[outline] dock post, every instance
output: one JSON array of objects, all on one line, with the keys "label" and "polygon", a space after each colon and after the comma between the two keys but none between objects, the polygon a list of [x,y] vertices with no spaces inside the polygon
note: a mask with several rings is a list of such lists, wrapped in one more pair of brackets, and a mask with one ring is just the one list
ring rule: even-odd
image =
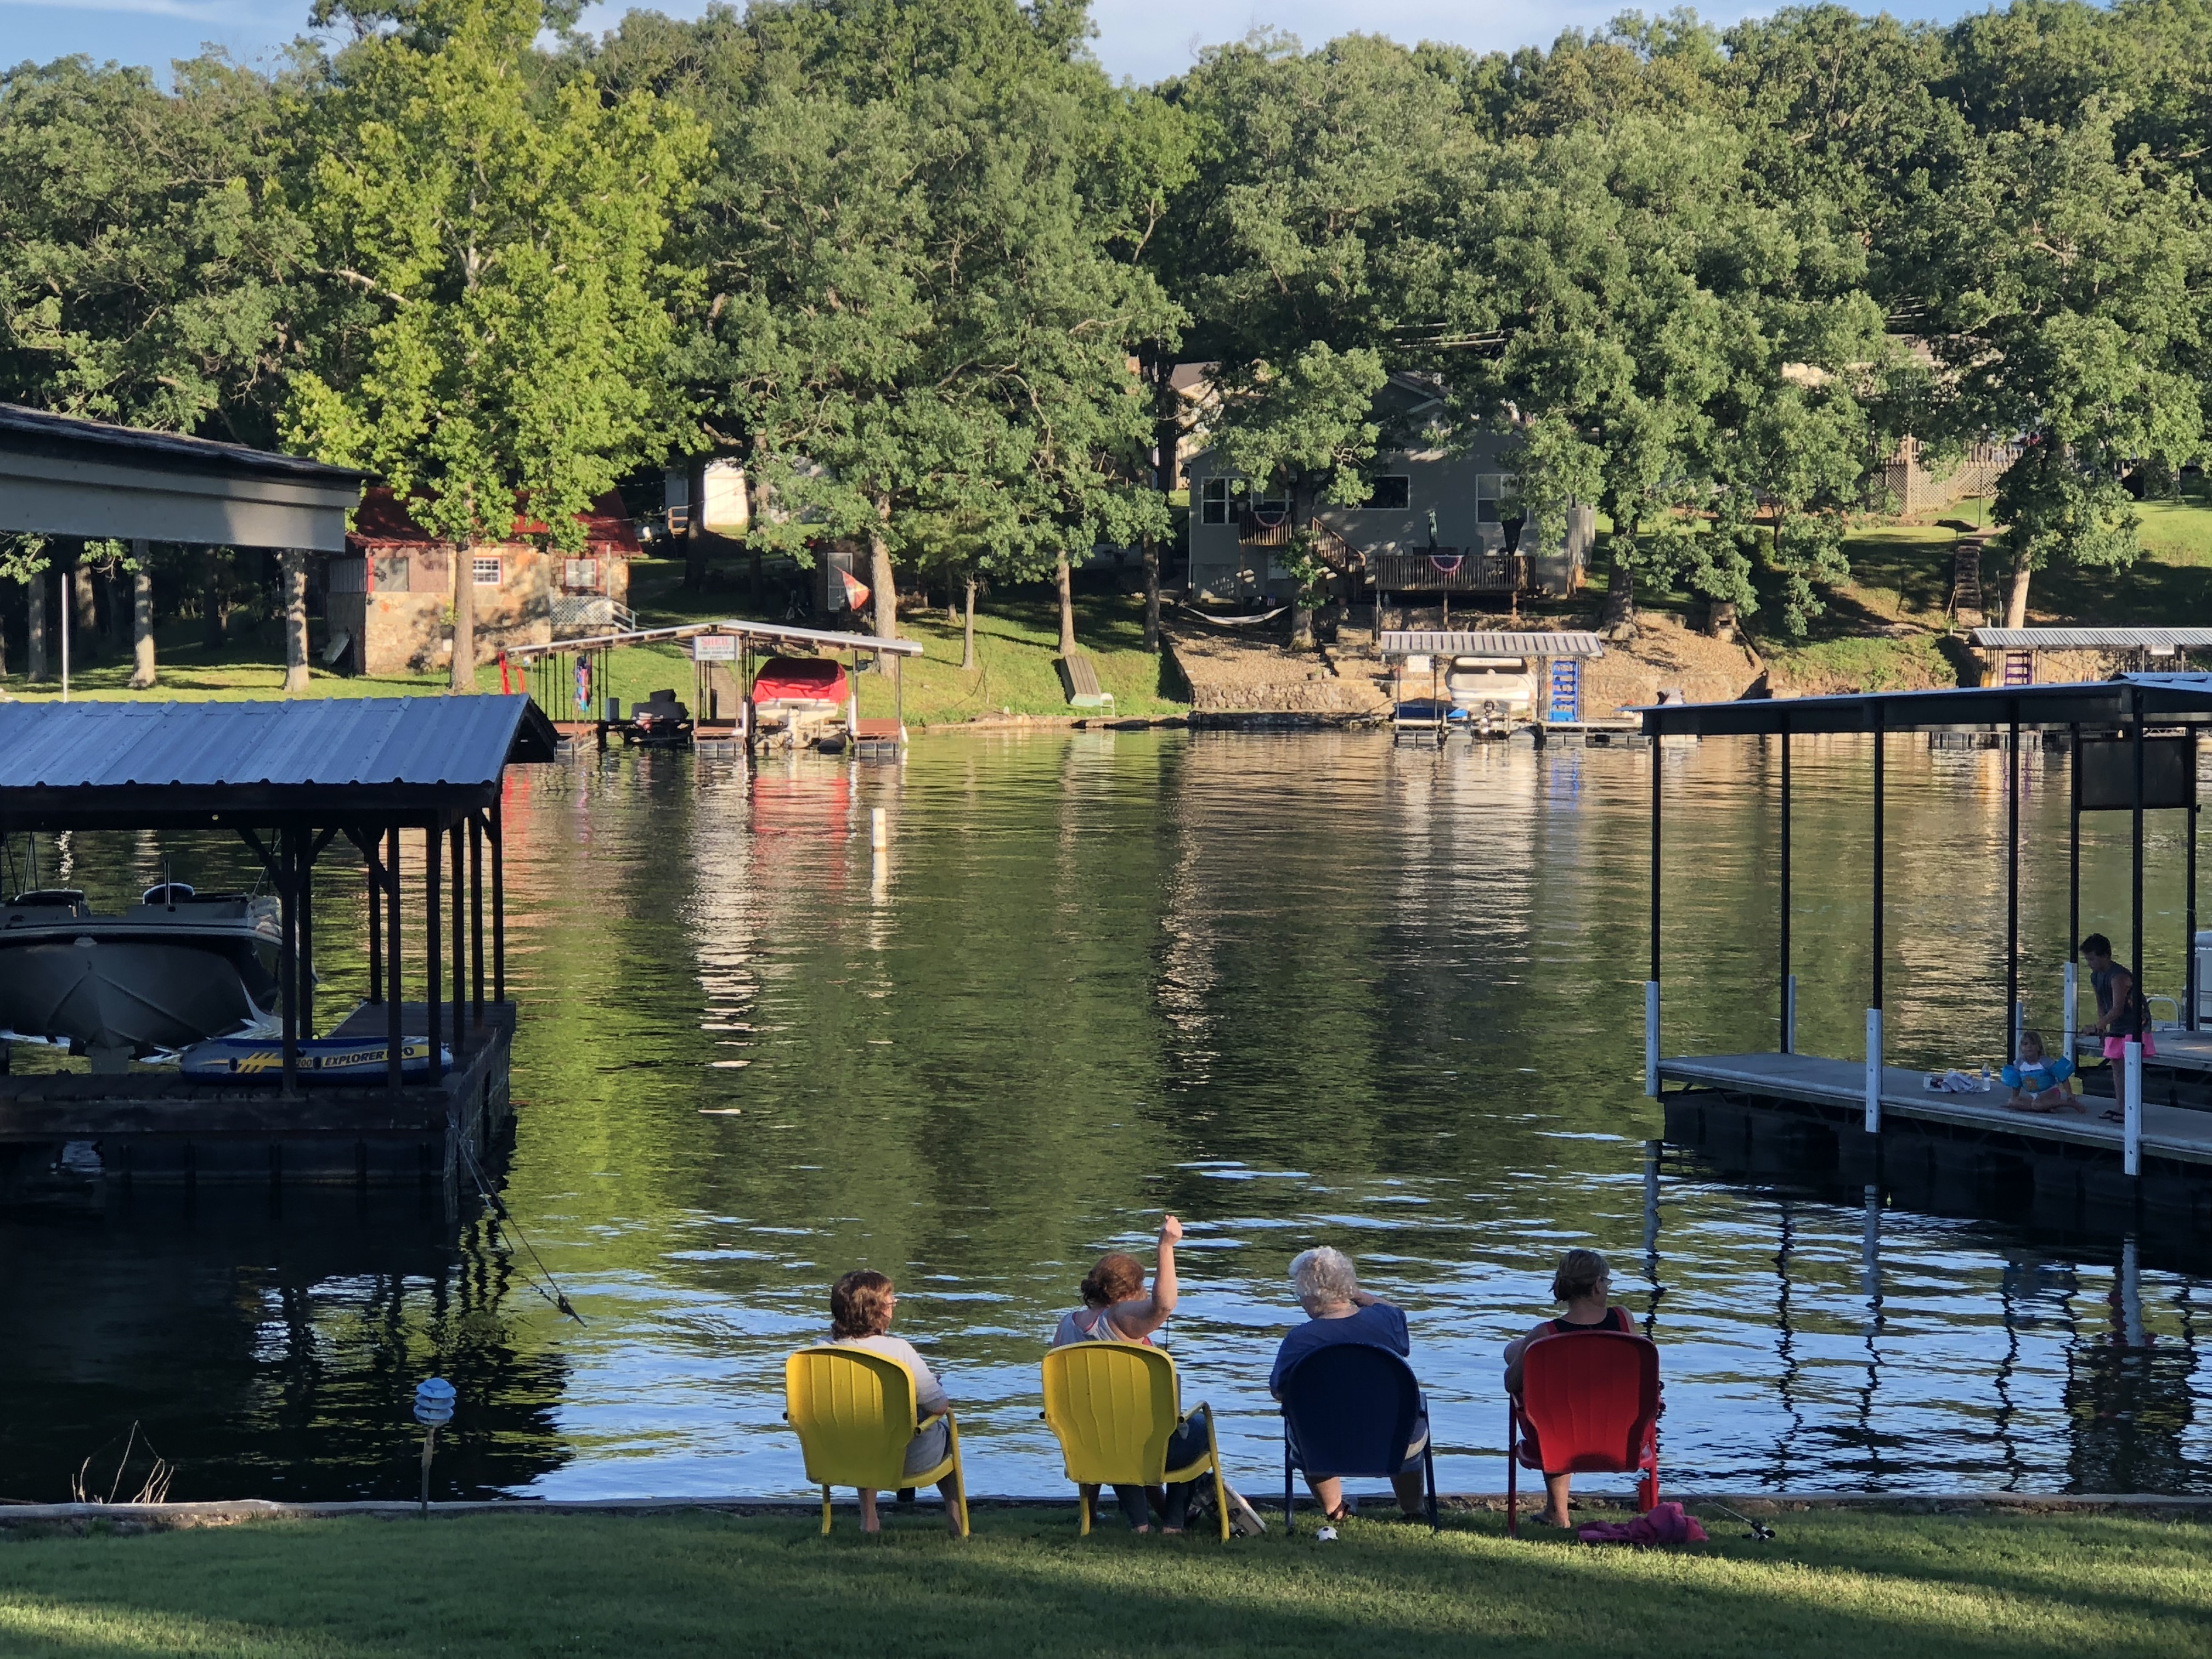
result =
[{"label": "dock post", "polygon": [[1783,981],[1781,1053],[1795,1053],[1796,978],[1791,970],[1792,844],[1792,810],[1791,742],[1786,714],[1779,737],[1780,756],[1779,870],[1780,896],[1779,915],[1779,963]]},{"label": "dock post", "polygon": [[1881,1007],[1871,1007],[1867,1011],[1863,1124],[1865,1133],[1879,1134],[1881,1131],[1881,1089],[1883,1076],[1883,1015]]},{"label": "dock post", "polygon": [[370,981],[368,1001],[374,1006],[384,1002],[382,939],[382,891],[373,842],[355,831],[356,844],[362,848],[367,865]]},{"label": "dock post", "polygon": [[2069,1060],[2073,1059],[2077,1031],[2078,963],[2070,958],[2063,966],[2063,1047],[2062,1051]]},{"label": "dock post", "polygon": [[2142,1047],[2139,1039],[2130,1039],[2124,1044],[2124,1173],[2131,1178],[2141,1176],[2141,1139],[2142,1113]]},{"label": "dock post", "polygon": [[464,1050],[465,1006],[467,1000],[467,918],[465,911],[465,842],[462,823],[457,817],[447,832],[451,879],[452,988],[451,1040],[457,1061]]},{"label": "dock post", "polygon": [[1657,1098],[1660,1094],[1660,985],[1656,979],[1645,982],[1645,1092],[1648,1097]]},{"label": "dock post", "polygon": [[485,994],[483,860],[483,826],[479,814],[472,810],[468,816],[467,827],[470,874],[471,988],[472,992],[472,1023],[480,1028],[483,1024]]},{"label": "dock post", "polygon": [[2007,999],[2008,1021],[2006,1063],[2016,1064],[2020,1054],[2019,1041],[2022,1027],[2019,988],[2020,805],[2021,767],[2020,756],[2020,702],[2016,697],[2011,701],[2006,760],[2007,779]]},{"label": "dock post", "polygon": [[402,925],[401,831],[396,823],[388,830],[386,864],[388,969],[387,979],[387,1083],[395,1097],[403,1088],[404,1002],[402,979]]},{"label": "dock post", "polygon": [[1877,1135],[1881,1133],[1881,1088],[1883,1079],[1884,878],[1886,732],[1882,722],[1881,704],[1875,704],[1872,842],[1872,910],[1871,997],[1866,1019],[1863,1127],[1866,1133]]},{"label": "dock post", "polygon": [[2197,948],[2197,871],[2198,805],[2197,801],[2197,731],[2192,725],[2187,732],[2187,774],[2190,798],[2186,805],[2185,924],[2187,931],[2185,980],[2188,1005],[2182,1024],[2185,1030],[2194,1031],[2199,1029],[2199,1000],[2202,990]]},{"label": "dock post", "polygon": [[1651,775],[1650,932],[1650,974],[1645,988],[1646,1096],[1656,1099],[1660,1094],[1660,988],[1662,958],[1662,751],[1656,735],[1650,745]]},{"label": "dock post", "polygon": [[289,1099],[297,1093],[299,1018],[298,994],[300,981],[298,945],[299,916],[295,870],[297,831],[287,828],[277,832],[275,860],[280,903],[280,996],[282,1003],[282,1093]]},{"label": "dock post", "polygon": [[490,842],[492,896],[492,951],[493,1000],[495,1005],[505,1002],[503,872],[503,830],[501,799],[495,796],[489,811],[488,827]]},{"label": "dock post", "polygon": [[443,956],[441,929],[441,831],[434,819],[424,830],[426,944],[425,958],[428,1077],[434,1084],[445,1076],[441,1056]]}]

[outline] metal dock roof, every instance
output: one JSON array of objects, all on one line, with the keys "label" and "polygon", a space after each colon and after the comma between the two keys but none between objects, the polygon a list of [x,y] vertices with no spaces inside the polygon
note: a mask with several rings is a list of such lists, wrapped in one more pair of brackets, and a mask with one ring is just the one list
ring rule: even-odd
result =
[{"label": "metal dock roof", "polygon": [[1971,637],[1975,646],[1990,648],[2047,651],[2069,650],[2142,650],[2162,653],[2173,650],[2212,648],[2212,627],[2051,627],[2022,628],[1981,627],[1972,630]]},{"label": "metal dock roof", "polygon": [[1386,658],[1407,655],[1554,657],[1601,657],[1604,652],[1600,635],[1586,631],[1516,631],[1487,629],[1480,630],[1385,630],[1379,635],[1379,653]]},{"label": "metal dock roof", "polygon": [[1920,731],[2003,726],[2016,719],[2027,726],[2111,726],[2132,721],[2138,697],[2145,724],[2212,724],[2212,672],[2128,674],[2100,682],[1891,692],[1800,698],[1747,699],[1724,702],[1667,704],[1637,708],[1646,736],[1793,734]]},{"label": "metal dock roof", "polygon": [[551,759],[556,738],[546,718],[524,696],[308,699],[288,702],[84,702],[0,704],[0,828],[159,827],[164,824],[365,812],[414,815],[488,805],[509,761]]}]

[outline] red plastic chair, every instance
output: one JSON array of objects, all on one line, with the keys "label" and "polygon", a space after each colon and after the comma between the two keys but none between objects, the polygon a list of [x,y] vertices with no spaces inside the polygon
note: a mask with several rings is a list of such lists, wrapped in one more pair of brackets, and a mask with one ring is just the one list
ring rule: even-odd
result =
[{"label": "red plastic chair", "polygon": [[1541,1339],[1522,1351],[1522,1395],[1509,1401],[1508,1534],[1517,1537],[1517,1477],[1524,1431],[1534,1431],[1547,1474],[1638,1472],[1638,1512],[1648,1512],[1658,1500],[1656,1425],[1662,1405],[1657,1348],[1649,1339],[1615,1332],[1595,1331]]}]

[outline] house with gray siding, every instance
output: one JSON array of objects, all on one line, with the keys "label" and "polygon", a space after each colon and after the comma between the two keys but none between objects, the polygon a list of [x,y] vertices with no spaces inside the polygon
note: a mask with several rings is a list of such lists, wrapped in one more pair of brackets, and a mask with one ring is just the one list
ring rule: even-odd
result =
[{"label": "house with gray siding", "polygon": [[[1380,451],[1368,470],[1369,499],[1358,507],[1320,506],[1313,515],[1322,556],[1363,587],[1384,595],[1567,595],[1581,585],[1595,531],[1595,512],[1585,506],[1571,509],[1566,536],[1558,546],[1539,550],[1525,528],[1516,480],[1504,459],[1512,434],[1485,432],[1443,446],[1431,442]],[[1289,499],[1253,488],[1217,461],[1199,434],[1183,466],[1189,493],[1189,585],[1194,596],[1226,601],[1287,598],[1296,585],[1282,562],[1290,556],[1295,531]],[[1418,429],[1427,415],[1442,412],[1443,400],[1433,387],[1411,376],[1396,375],[1376,401],[1386,431]]]}]

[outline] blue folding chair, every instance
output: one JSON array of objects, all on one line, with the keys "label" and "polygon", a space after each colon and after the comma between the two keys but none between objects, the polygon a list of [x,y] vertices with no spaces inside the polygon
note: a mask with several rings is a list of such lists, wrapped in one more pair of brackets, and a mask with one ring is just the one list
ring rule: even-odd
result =
[{"label": "blue folding chair", "polygon": [[[1286,1534],[1292,1531],[1293,1472],[1300,1468],[1312,1478],[1394,1478],[1406,1464],[1406,1449],[1424,1414],[1424,1401],[1417,1378],[1406,1361],[1385,1347],[1345,1342],[1318,1349],[1294,1364],[1281,1378],[1279,1402],[1285,1431],[1284,1514]],[[1431,1430],[1421,1452],[1425,1474],[1426,1516],[1433,1532],[1439,1529]]]}]

